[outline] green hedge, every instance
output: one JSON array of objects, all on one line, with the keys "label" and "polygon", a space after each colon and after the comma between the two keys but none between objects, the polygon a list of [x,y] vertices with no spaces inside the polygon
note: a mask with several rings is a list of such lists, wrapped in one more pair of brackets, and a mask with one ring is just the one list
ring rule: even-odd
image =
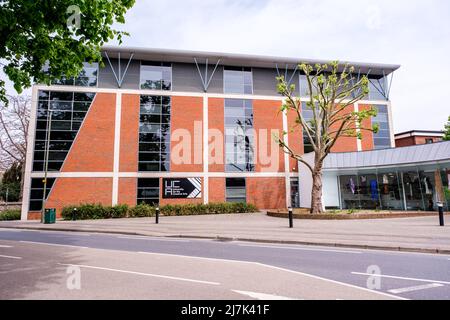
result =
[{"label": "green hedge", "polygon": [[[78,206],[71,206],[63,208],[62,213],[63,220],[85,220],[106,219],[123,218],[154,217],[156,212],[156,207],[144,204],[141,204],[131,208],[126,205],[122,205],[111,207],[106,207],[99,204],[85,204]],[[250,204],[240,203],[218,203],[216,204],[210,204],[166,205],[160,207],[161,215],[168,216],[178,216],[199,215],[220,214],[251,213],[259,211],[256,206]]]},{"label": "green hedge", "polygon": [[5,210],[7,211],[0,212],[0,221],[7,221],[20,220],[21,218],[21,211],[19,210]]}]

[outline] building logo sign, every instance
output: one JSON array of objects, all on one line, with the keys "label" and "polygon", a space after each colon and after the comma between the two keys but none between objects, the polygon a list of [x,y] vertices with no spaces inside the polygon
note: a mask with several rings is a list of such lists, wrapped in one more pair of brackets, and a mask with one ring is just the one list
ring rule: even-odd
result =
[{"label": "building logo sign", "polygon": [[198,199],[202,197],[202,183],[201,178],[187,178],[179,179],[167,178],[163,178],[163,199]]}]

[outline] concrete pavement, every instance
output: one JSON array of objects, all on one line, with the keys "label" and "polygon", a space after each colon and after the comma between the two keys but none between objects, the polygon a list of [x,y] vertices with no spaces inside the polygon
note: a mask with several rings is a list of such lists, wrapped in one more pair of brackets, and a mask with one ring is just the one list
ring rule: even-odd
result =
[{"label": "concrete pavement", "polygon": [[262,213],[257,214],[164,217],[160,217],[160,225],[155,224],[153,218],[83,221],[59,221],[54,225],[43,225],[36,221],[24,222],[0,222],[0,228],[12,228],[50,230],[92,232],[166,237],[221,238],[228,239],[280,243],[325,245],[329,246],[424,252],[435,253],[450,253],[450,226],[438,227],[438,217],[427,217],[377,220],[324,221],[310,220],[295,220],[295,229],[289,229],[287,219],[269,217]]}]

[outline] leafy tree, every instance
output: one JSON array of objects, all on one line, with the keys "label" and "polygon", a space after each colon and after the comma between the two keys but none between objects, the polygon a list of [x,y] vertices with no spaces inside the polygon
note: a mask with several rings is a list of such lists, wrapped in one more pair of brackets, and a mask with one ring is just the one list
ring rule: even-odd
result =
[{"label": "leafy tree", "polygon": [[442,139],[445,141],[450,141],[450,116],[449,116],[447,124],[445,126],[444,138]]},{"label": "leafy tree", "polygon": [[22,169],[23,165],[20,163],[14,163],[3,175],[2,180],[0,184],[0,198],[4,200],[4,201],[8,200],[10,202],[15,202],[21,200],[22,180]]},{"label": "leafy tree", "polygon": [[[15,90],[20,93],[34,82],[49,84],[53,80],[57,79],[64,75],[71,77],[77,76],[81,71],[83,62],[101,61],[100,47],[112,39],[117,39],[121,44],[122,36],[126,34],[111,27],[115,22],[124,23],[124,15],[134,4],[136,0],[7,0],[0,2],[0,62],[6,75],[14,84]],[[0,100],[7,104],[5,85],[5,80],[0,78]]]},{"label": "leafy tree", "polygon": [[[306,119],[302,113],[302,101],[294,95],[296,85],[289,85],[283,77],[278,77],[278,92],[284,96],[285,102],[282,107],[282,112],[293,112],[296,116],[296,124],[290,129],[293,133],[299,127],[311,143],[314,154],[314,164],[310,163],[304,159],[303,154],[298,154],[287,145],[282,137],[278,137],[278,142],[281,148],[293,158],[302,163],[311,171],[313,183],[312,189],[311,214],[323,213],[322,194],[322,172],[324,160],[331,151],[340,137],[356,137],[362,140],[362,131],[366,130],[374,132],[378,132],[378,125],[368,128],[363,126],[364,120],[377,115],[377,111],[373,107],[367,110],[354,111],[350,106],[364,98],[368,93],[369,80],[365,75],[359,79],[353,78],[354,68],[347,65],[342,66],[336,61],[329,64],[317,64],[313,66],[306,64],[299,65],[300,70],[306,75],[309,95],[309,100],[306,104],[306,108],[312,111],[313,119]],[[288,131],[282,134],[287,135]]]}]

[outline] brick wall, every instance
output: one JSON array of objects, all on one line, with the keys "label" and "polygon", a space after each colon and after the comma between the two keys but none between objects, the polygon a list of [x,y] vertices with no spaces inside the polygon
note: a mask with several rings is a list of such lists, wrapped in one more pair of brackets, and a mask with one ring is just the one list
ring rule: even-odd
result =
[{"label": "brick wall", "polygon": [[[203,109],[203,99],[196,97],[172,97],[171,116],[171,172],[199,172],[203,171],[203,155],[202,151],[203,139],[202,131]],[[190,142],[182,139],[175,141],[177,134],[177,130],[181,129],[185,130],[190,133]],[[186,157],[185,163],[178,164],[173,161],[179,156]],[[194,126],[196,121],[200,129],[195,136]],[[178,131],[183,136],[185,136],[182,131]],[[181,148],[183,144],[187,146],[185,148]]]},{"label": "brick wall", "polygon": [[285,182],[284,178],[247,178],[246,180],[247,202],[256,205],[260,209],[269,209],[286,208],[286,193]]},{"label": "brick wall", "polygon": [[118,202],[120,204],[126,204],[130,206],[135,206],[137,203],[137,179],[135,178],[121,178],[119,179]]},{"label": "brick wall", "polygon": [[[112,205],[112,178],[57,178],[48,199],[46,208],[56,208],[57,218],[61,217],[61,208],[71,205],[76,205],[90,203],[96,203],[104,205]],[[31,216],[34,217],[33,213]]]},{"label": "brick wall", "polygon": [[226,187],[226,182],[225,178],[209,178],[209,202],[212,203],[222,203],[226,201],[226,193],[225,195]]},{"label": "brick wall", "polygon": [[[279,148],[278,143],[274,142],[271,130],[275,130],[278,136],[282,136],[283,128],[283,117],[280,111],[281,105],[279,101],[261,100],[253,100],[254,128],[257,134],[256,141],[256,145],[257,155],[255,155],[256,163],[256,172],[284,172],[285,168],[284,161],[284,152]],[[265,140],[262,139],[260,130],[266,129],[266,133],[262,136]]]},{"label": "brick wall", "polygon": [[120,138],[120,172],[136,172],[138,168],[139,131],[140,98],[140,95],[124,94],[123,93],[122,98],[121,127]]},{"label": "brick wall", "polygon": [[[347,152],[351,152],[358,151],[357,142],[357,138],[355,137],[343,137],[341,136],[337,141],[335,145],[332,149],[331,151],[334,153]],[[354,106],[350,105],[342,111],[341,112],[340,114],[344,116],[354,111]],[[341,122],[339,122],[332,126],[332,130],[337,130],[341,124]],[[356,127],[356,123],[353,127],[354,128]]]},{"label": "brick wall", "polygon": [[[362,136],[361,144],[362,146],[362,151],[369,151],[374,149],[374,139],[373,132],[365,130],[361,130]],[[370,118],[363,121],[362,126],[364,128],[372,128],[372,119]],[[365,111],[370,110],[372,106],[370,105],[359,105],[359,111]]]},{"label": "brick wall", "polygon": [[95,98],[80,130],[66,159],[61,171],[64,172],[111,172],[113,169],[115,121],[116,95],[107,93],[98,93]]},{"label": "brick wall", "polygon": [[[210,158],[209,165],[209,172],[224,172],[225,153],[224,149],[225,147],[224,124],[224,99],[218,98],[211,98],[208,102],[209,111],[208,109],[209,135],[210,148],[209,151]],[[219,136],[216,137],[214,133],[216,131],[221,133],[220,141],[214,141],[220,137]],[[215,164],[210,160],[217,158],[218,159]],[[214,149],[213,144],[215,147]]]},{"label": "brick wall", "polygon": [[[287,114],[288,122],[288,137],[289,147],[297,154],[302,155],[304,150],[303,135],[301,125],[296,125],[297,114],[294,110],[289,110]],[[298,164],[296,160],[289,156],[290,172],[298,172]]]}]

